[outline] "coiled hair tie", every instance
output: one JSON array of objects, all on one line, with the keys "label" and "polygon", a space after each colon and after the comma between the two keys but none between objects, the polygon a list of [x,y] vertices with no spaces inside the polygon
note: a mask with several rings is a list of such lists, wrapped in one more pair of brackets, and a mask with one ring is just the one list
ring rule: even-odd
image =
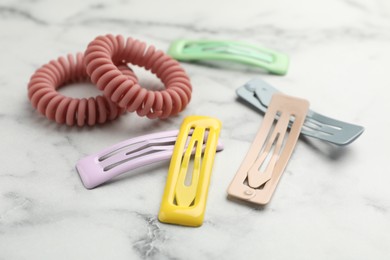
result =
[{"label": "coiled hair tie", "polygon": [[[89,44],[85,53],[85,59],[87,72],[93,82],[99,89],[104,91],[104,95],[122,108],[126,108],[130,112],[136,111],[139,116],[146,116],[149,118],[166,118],[182,111],[190,101],[192,89],[189,78],[178,62],[153,46],[146,47],[146,43],[130,38],[125,39],[120,35],[116,36],[110,35],[99,36]],[[156,75],[165,85],[165,90],[157,91],[148,90],[142,87],[134,80],[126,76],[116,64],[129,63],[143,67]]]},{"label": "coiled hair tie", "polygon": [[[28,95],[33,107],[48,118],[55,121],[60,124],[74,125],[76,122],[78,126],[99,124],[116,118],[126,110],[119,107],[107,98],[101,95],[94,97],[80,99],[67,97],[57,92],[58,88],[70,83],[89,80],[86,70],[83,54],[79,53],[75,57],[70,55],[53,60],[39,68],[32,76],[28,85]],[[137,79],[133,72],[125,65],[119,65],[118,69],[125,78],[137,83]]]}]

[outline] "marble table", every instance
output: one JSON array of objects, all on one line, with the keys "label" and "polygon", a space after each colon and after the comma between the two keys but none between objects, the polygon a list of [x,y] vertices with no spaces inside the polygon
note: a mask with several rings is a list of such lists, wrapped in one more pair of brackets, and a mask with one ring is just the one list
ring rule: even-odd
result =
[{"label": "marble table", "polygon": [[[0,150],[0,259],[390,259],[390,166],[389,162],[390,132],[389,71],[390,49],[390,2],[385,0],[369,1],[360,0],[328,1],[192,1],[93,1],[3,0],[0,4],[0,97],[0,121],[1,125]],[[130,113],[103,126],[78,128],[59,125],[38,114],[31,106],[27,98],[27,84],[32,73],[44,63],[63,55],[84,51],[88,43],[97,36],[109,33],[135,37],[166,51],[172,41],[180,38],[239,40],[265,46],[288,54],[292,60],[287,76],[278,76],[243,67],[181,63],[191,78],[194,90],[190,105],[178,116],[165,120],[149,120]],[[88,190],[84,188],[75,169],[75,163],[81,158],[118,142],[143,134],[178,128],[185,117],[193,114],[217,117],[224,123],[220,138],[226,149],[216,156],[210,187],[205,220],[200,228],[191,228],[160,223],[157,218],[169,163],[160,163],[130,172],[96,189]],[[364,126],[366,130],[358,140],[346,147],[338,147],[311,139],[300,138],[285,172],[269,205],[265,207],[252,206],[227,199],[226,191],[263,120],[263,115],[237,101],[235,89],[254,77],[259,77],[286,93],[309,100],[313,109],[325,115]],[[59,90],[64,94],[75,97],[85,97],[99,93],[93,86],[88,84],[76,84]],[[142,69],[136,69],[141,81],[159,85],[154,75]]]}]

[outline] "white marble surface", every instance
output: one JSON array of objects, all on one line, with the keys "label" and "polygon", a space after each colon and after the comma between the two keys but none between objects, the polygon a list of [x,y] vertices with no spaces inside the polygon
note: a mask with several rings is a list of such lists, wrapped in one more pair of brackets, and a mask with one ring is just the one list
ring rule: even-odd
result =
[{"label": "white marble surface", "polygon": [[[1,0],[0,5],[0,120],[1,126],[0,149],[0,259],[390,259],[390,169],[389,162],[390,132],[389,71],[390,49],[390,5],[388,0],[366,1],[362,0],[326,1],[221,1],[97,1]],[[269,75],[251,70],[209,67],[192,64],[183,64],[190,76],[194,87],[193,98],[188,108],[177,117],[162,121],[152,121],[129,114],[107,125],[91,128],[71,128],[50,122],[33,110],[28,101],[26,87],[30,76],[39,66],[59,56],[84,50],[89,41],[98,35],[108,33],[137,37],[166,51],[171,41],[180,38],[210,38],[240,40],[257,43],[288,53],[291,58],[290,70],[285,77]],[[227,148],[216,157],[204,224],[199,228],[189,228],[158,223],[157,216],[169,163],[162,163],[127,174],[104,186],[91,190],[84,188],[74,167],[79,158],[120,141],[146,133],[178,128],[183,118],[193,114],[215,116],[223,122],[221,138]],[[333,117],[365,126],[367,131],[349,147],[340,148],[313,141],[300,140],[270,204],[262,209],[227,200],[226,190],[262,121],[263,116],[236,101],[234,89],[257,75],[287,94],[308,98],[314,110]],[[63,88],[63,93],[74,96],[88,96],[97,92],[91,85]],[[156,80],[150,73],[140,70],[143,79]]]}]

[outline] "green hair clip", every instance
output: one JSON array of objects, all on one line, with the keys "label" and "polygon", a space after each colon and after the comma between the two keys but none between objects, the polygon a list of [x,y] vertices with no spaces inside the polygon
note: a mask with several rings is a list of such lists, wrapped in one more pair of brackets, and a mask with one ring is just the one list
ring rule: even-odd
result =
[{"label": "green hair clip", "polygon": [[209,40],[177,40],[172,43],[168,51],[169,56],[181,61],[213,60],[219,60],[234,61],[256,67],[259,67],[273,74],[284,75],[287,73],[289,62],[288,56],[286,54],[274,51],[257,45],[235,41]]}]

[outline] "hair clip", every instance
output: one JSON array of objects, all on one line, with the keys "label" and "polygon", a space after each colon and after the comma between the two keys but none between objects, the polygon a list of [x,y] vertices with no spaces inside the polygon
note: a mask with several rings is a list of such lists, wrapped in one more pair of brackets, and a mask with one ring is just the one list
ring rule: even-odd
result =
[{"label": "hair clip", "polygon": [[[200,226],[203,222],[210,179],[221,126],[220,121],[214,118],[199,116],[190,116],[183,121],[175,146],[169,169],[167,180],[158,217],[161,222],[190,226]],[[202,155],[202,150],[201,141],[205,144],[203,156]],[[186,138],[191,131],[192,133],[191,138]]]},{"label": "hair clip", "polygon": [[257,204],[262,205],[267,204],[270,200],[278,182],[288,162],[297,141],[309,107],[309,102],[305,100],[278,93],[273,96],[262,124],[246,156],[228,189],[228,194],[234,197]]},{"label": "hair clip", "polygon": [[[307,136],[312,137],[335,144],[341,146],[350,144],[360,136],[364,132],[364,127],[330,118],[310,110],[309,110],[304,123],[301,133]],[[270,103],[271,98],[274,94],[279,92],[279,91],[262,80],[257,78],[248,82],[243,86],[236,90],[237,95],[261,111],[265,113]]]},{"label": "hair clip", "polygon": [[[76,165],[76,168],[84,185],[88,190],[96,187],[119,175],[143,166],[170,159],[172,155],[177,136],[179,132],[178,130],[172,130],[163,132],[146,135],[130,139],[119,143],[94,154],[85,157],[78,161]],[[205,140],[199,139],[201,152],[206,146]],[[222,144],[217,144],[216,150],[219,151],[223,150]],[[190,138],[194,134],[188,131],[187,136],[181,138]]]},{"label": "hair clip", "polygon": [[212,60],[223,60],[237,62],[261,68],[271,73],[276,74],[283,75],[287,73],[288,65],[289,63],[287,55],[267,48],[252,44],[242,42],[234,41],[210,40],[177,40],[172,43],[167,53],[174,58],[181,61]]}]

